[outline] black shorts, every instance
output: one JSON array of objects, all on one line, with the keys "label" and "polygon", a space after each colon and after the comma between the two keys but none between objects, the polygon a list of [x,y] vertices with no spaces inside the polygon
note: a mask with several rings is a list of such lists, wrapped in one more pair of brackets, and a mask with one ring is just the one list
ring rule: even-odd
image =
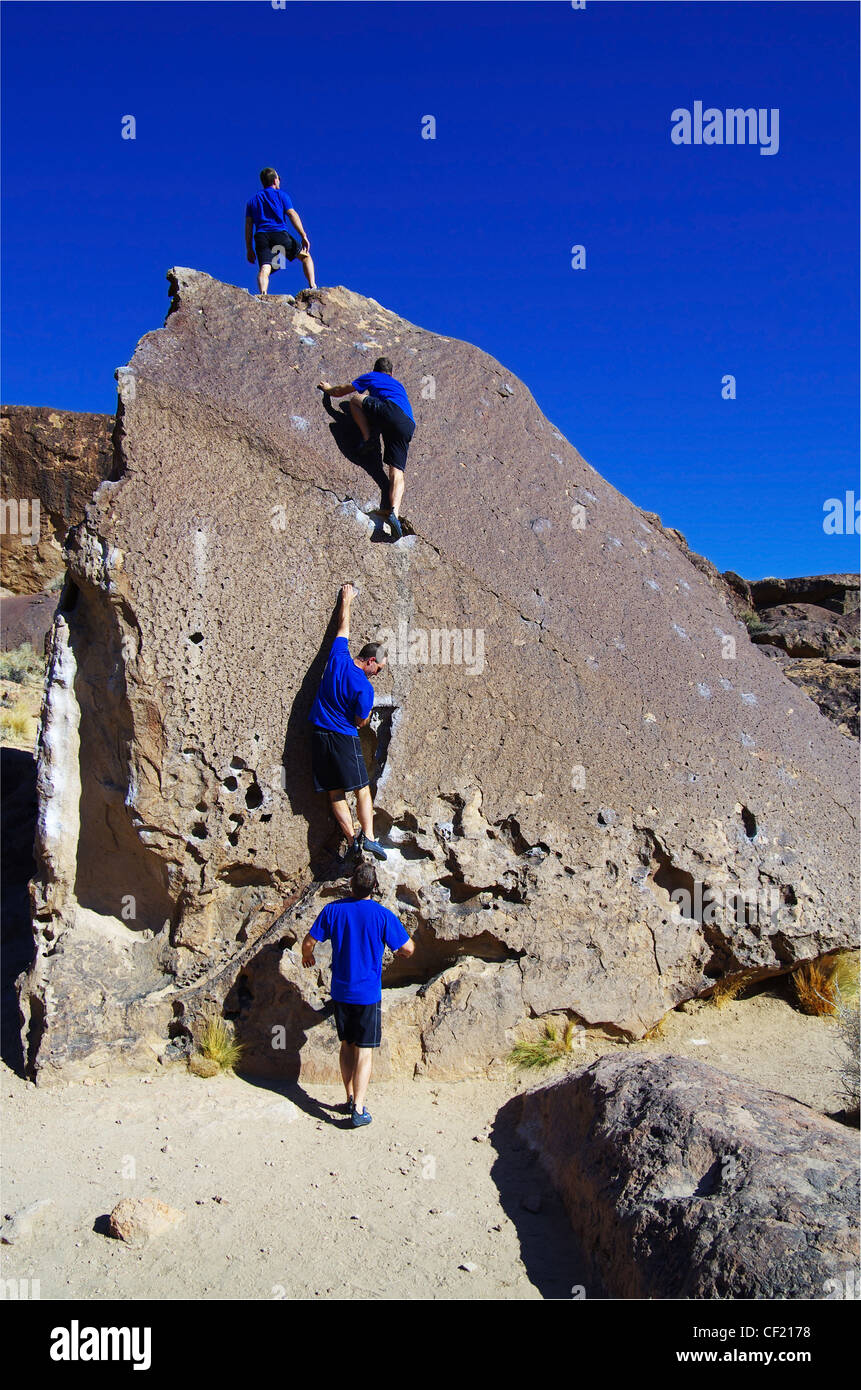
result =
[{"label": "black shorts", "polygon": [[315,725],[312,729],[312,770],[315,788],[318,792],[339,790],[346,791],[359,789],[368,785],[368,775],[358,735],[351,736],[321,728]]},{"label": "black shorts", "polygon": [[380,1046],[381,1038],[381,1003],[363,1005],[333,1001],[336,1026],[339,1040],[359,1047],[376,1048]]},{"label": "black shorts", "polygon": [[408,447],[416,427],[414,421],[395,403],[370,394],[361,402],[372,429],[377,429],[383,438],[385,447],[383,460],[386,465],[395,467],[403,471],[406,464]]},{"label": "black shorts", "polygon": [[301,250],[301,245],[295,238],[285,231],[278,231],[267,230],[256,232],[254,236],[254,245],[258,266],[267,265],[272,265],[273,247],[283,247],[285,260],[294,261]]}]

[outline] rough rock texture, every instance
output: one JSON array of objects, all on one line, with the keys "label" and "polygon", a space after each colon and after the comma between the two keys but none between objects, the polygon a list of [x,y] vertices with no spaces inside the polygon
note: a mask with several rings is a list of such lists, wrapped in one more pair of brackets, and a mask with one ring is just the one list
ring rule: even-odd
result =
[{"label": "rough rock texture", "polygon": [[711,562],[690,549],[682,532],[664,526],[657,514],[642,512],[643,517],[698,568],[725,600],[735,616],[748,624],[750,635],[764,653],[781,664],[785,675],[804,691],[846,736],[859,737],[859,575],[841,574],[747,581],[731,571],[720,573]]},{"label": "rough rock texture", "polygon": [[766,1091],[701,1063],[674,1056],[601,1059],[582,1073],[523,1096],[521,1130],[539,1152],[566,1205],[576,1236],[591,1257],[609,1298],[764,1299],[826,1299],[832,1278],[841,1280],[858,1262],[858,1196],[857,1140],[852,1131],[785,1096]]},{"label": "rough rock texture", "polygon": [[153,1198],[125,1198],[118,1203],[109,1215],[109,1232],[112,1237],[133,1245],[142,1245],[155,1236],[159,1235],[185,1220],[185,1213]]},{"label": "rough rock texture", "polygon": [[[21,990],[26,1055],[36,1076],[125,1063],[143,1067],[192,1034],[201,1011],[216,1004],[235,1022],[249,1069],[286,1073],[330,1064],[324,995],[290,953],[336,884],[327,881],[337,840],[324,800],[312,791],[306,717],[330,644],[338,585],[349,578],[361,587],[353,612],[353,649],[376,636],[389,642],[390,665],[377,681],[376,730],[363,736],[389,861],[379,867],[384,898],[417,938],[415,957],[386,965],[391,1066],[449,1074],[489,1066],[508,1050],[517,1020],[559,1010],[639,1036],[672,1006],[740,969],[770,974],[854,940],[855,772],[847,741],[754,645],[711,583],[568,445],[517,380],[475,347],[423,331],[344,288],[263,301],[193,271],[175,270],[167,325],[141,340],[130,367],[120,370],[119,478],[103,484],[67,549],[71,581],[55,625],[39,767],[38,872],[32,889],[38,957]],[[403,510],[411,533],[395,547],[369,514],[378,498],[373,466],[357,462],[357,433],[336,401],[321,401],[316,382],[353,378],[387,351],[418,415]]]},{"label": "rough rock texture", "polygon": [[29,643],[37,653],[44,653],[58,601],[58,594],[37,593],[0,598],[0,647],[5,651],[15,650],[24,643]]},{"label": "rough rock texture", "polygon": [[[86,506],[101,481],[110,476],[113,464],[112,417],[97,414],[54,410],[46,407],[4,406],[0,409],[0,436],[2,440],[2,496],[4,501],[27,502],[27,527],[21,525],[17,534],[7,523],[4,527],[0,571],[0,583],[14,594],[35,593],[46,589],[66,568],[61,549],[69,528],[83,521]],[[33,498],[40,501],[40,524],[36,536],[31,534],[29,506]]]}]

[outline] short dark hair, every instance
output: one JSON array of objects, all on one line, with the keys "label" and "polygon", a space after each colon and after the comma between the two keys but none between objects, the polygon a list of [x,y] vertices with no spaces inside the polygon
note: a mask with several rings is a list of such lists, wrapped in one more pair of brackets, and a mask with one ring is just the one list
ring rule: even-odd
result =
[{"label": "short dark hair", "polygon": [[375,865],[362,861],[354,870],[351,879],[351,888],[354,896],[362,898],[367,897],[377,891],[378,883]]},{"label": "short dark hair", "polygon": [[381,357],[376,360],[373,371],[391,374],[393,369],[393,365],[391,361],[388,357]]},{"label": "short dark hair", "polygon": [[381,659],[380,654],[385,652],[385,646],[381,643],[368,643],[361,648],[358,654],[359,660],[363,661],[373,659],[379,664]]},{"label": "short dark hair", "polygon": [[264,188],[269,187],[274,185],[275,179],[279,177],[276,170],[270,167],[265,167],[260,173],[260,179],[261,183]]}]

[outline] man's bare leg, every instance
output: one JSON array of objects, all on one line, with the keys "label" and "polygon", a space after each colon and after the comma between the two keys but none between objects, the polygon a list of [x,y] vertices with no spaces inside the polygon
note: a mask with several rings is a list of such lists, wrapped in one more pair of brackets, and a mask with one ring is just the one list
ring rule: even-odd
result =
[{"label": "man's bare leg", "polygon": [[367,839],[374,840],[373,821],[373,803],[370,788],[366,786],[356,790],[357,814],[357,819]]},{"label": "man's bare leg", "polygon": [[271,265],[264,264],[259,267],[258,276],[258,286],[260,294],[264,295],[268,293],[268,284],[271,272]]},{"label": "man's bare leg", "polygon": [[344,791],[329,791],[332,812],[339,826],[349,843],[354,839],[354,828],[352,815]]},{"label": "man's bare leg", "polygon": [[389,490],[391,510],[395,516],[399,516],[401,502],[403,495],[405,482],[404,471],[390,464],[389,469]]},{"label": "man's bare leg", "polygon": [[358,1050],[353,1044],[342,1042],[339,1056],[341,1076],[346,1090],[346,1097],[348,1101],[354,1097],[353,1082],[353,1077],[356,1067],[357,1059],[356,1054]]},{"label": "man's bare leg", "polygon": [[362,436],[363,442],[367,443],[370,439],[370,431],[361,401],[357,395],[349,398],[349,405],[352,416]]},{"label": "man's bare leg", "polygon": [[364,1108],[364,1102],[371,1074],[374,1049],[358,1046],[354,1049],[356,1057],[352,1078],[353,1094],[356,1111],[360,1113]]},{"label": "man's bare leg", "polygon": [[316,289],[315,272],[314,264],[310,252],[306,253],[299,253],[298,259],[301,261],[302,267],[308,283],[309,288]]}]

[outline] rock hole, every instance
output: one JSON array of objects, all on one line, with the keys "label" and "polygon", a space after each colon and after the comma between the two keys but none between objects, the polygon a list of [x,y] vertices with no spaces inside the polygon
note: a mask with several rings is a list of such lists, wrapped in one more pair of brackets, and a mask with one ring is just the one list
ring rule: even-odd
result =
[{"label": "rock hole", "polygon": [[208,838],[209,833],[205,825],[201,822],[196,822],[192,828],[191,834],[195,839],[202,840]]},{"label": "rock hole", "polygon": [[751,811],[746,806],[742,806],[741,811],[741,816],[745,833],[748,839],[752,841],[757,836],[757,822],[755,817]]},{"label": "rock hole", "polygon": [[263,802],[264,798],[263,793],[259,785],[255,779],[246,791],[245,800],[246,806],[251,810],[257,809]]},{"label": "rock hole", "polygon": [[230,768],[237,770],[244,770],[246,766],[245,761],[237,755],[232,758],[230,764]]},{"label": "rock hole", "polygon": [[222,786],[228,791],[233,792],[238,789],[238,782],[236,778],[232,776],[229,776],[222,780]]},{"label": "rock hole", "polygon": [[203,642],[203,635],[200,631],[196,631],[190,635],[190,641],[193,643],[198,645]]}]

